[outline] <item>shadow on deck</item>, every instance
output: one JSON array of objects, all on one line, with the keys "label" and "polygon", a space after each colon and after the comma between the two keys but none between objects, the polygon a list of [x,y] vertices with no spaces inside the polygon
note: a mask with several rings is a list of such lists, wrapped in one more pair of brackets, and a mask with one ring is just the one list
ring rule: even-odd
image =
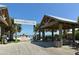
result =
[{"label": "shadow on deck", "polygon": [[31,43],[39,46],[45,48],[53,47],[53,42],[46,42],[40,41],[34,42],[36,41],[31,41]]}]

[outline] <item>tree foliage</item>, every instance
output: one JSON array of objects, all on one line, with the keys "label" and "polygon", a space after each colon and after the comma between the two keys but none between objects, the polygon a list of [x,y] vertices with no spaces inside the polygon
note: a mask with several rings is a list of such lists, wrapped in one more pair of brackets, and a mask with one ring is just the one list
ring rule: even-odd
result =
[{"label": "tree foliage", "polygon": [[78,29],[75,33],[75,36],[76,40],[79,40],[79,31]]},{"label": "tree foliage", "polygon": [[39,23],[34,26],[34,31],[37,31],[40,25]]},{"label": "tree foliage", "polygon": [[79,24],[79,17],[78,15],[77,21]]},{"label": "tree foliage", "polygon": [[16,24],[14,23],[14,19],[11,19],[12,23],[12,24],[9,28],[9,29],[12,33],[21,32],[21,24]]}]

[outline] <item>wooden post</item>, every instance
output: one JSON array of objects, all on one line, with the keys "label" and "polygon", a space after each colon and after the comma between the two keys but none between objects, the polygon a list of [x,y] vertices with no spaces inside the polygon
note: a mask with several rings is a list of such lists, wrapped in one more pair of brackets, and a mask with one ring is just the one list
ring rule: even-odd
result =
[{"label": "wooden post", "polygon": [[15,38],[15,42],[17,42],[17,25],[15,25],[16,27],[16,31],[15,35],[16,37]]},{"label": "wooden post", "polygon": [[42,37],[43,41],[47,41],[45,39],[45,33],[43,29],[42,33]]},{"label": "wooden post", "polygon": [[72,30],[72,34],[73,44],[75,40],[75,28],[73,26]]},{"label": "wooden post", "polygon": [[1,26],[0,28],[0,40],[1,38]]},{"label": "wooden post", "polygon": [[3,39],[4,32],[3,25],[1,28],[1,44],[4,44],[4,37]]},{"label": "wooden post", "polygon": [[1,44],[3,44],[3,36],[2,38],[3,34],[3,30],[1,26]]},{"label": "wooden post", "polygon": [[63,33],[64,38],[66,38],[67,32],[66,28],[65,30],[64,28]]},{"label": "wooden post", "polygon": [[60,45],[61,43],[61,47],[63,43],[62,38],[62,24],[59,24],[59,38],[61,42]]},{"label": "wooden post", "polygon": [[54,30],[52,30],[52,42],[54,38]]},{"label": "wooden post", "polygon": [[40,40],[41,35],[41,31],[39,29],[39,35],[38,40]]}]

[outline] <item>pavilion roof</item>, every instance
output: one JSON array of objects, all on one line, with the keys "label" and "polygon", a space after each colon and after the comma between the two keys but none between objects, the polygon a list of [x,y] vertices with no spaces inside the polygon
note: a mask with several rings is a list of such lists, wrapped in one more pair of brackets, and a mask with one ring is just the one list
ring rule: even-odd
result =
[{"label": "pavilion roof", "polygon": [[78,28],[79,26],[78,22],[76,20],[72,20],[60,17],[51,15],[44,15],[44,16],[40,24],[39,28],[54,29],[58,29],[59,28],[59,24],[63,24],[62,25],[64,29],[68,29],[74,27]]},{"label": "pavilion roof", "polygon": [[[72,19],[62,18],[63,17],[53,16],[53,15],[48,15],[48,17],[52,17],[52,18],[55,18],[61,21],[65,21],[66,22],[67,21],[67,22],[73,22],[73,23],[77,23],[77,21],[76,20],[71,20]],[[46,15],[47,16],[47,15]]]}]

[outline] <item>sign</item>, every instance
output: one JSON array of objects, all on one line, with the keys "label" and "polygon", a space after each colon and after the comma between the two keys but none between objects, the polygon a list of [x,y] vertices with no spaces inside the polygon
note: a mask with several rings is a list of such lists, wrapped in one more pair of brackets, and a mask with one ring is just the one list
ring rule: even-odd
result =
[{"label": "sign", "polygon": [[31,20],[27,20],[19,19],[14,19],[14,23],[17,24],[21,24],[32,25],[36,25],[36,21]]}]

